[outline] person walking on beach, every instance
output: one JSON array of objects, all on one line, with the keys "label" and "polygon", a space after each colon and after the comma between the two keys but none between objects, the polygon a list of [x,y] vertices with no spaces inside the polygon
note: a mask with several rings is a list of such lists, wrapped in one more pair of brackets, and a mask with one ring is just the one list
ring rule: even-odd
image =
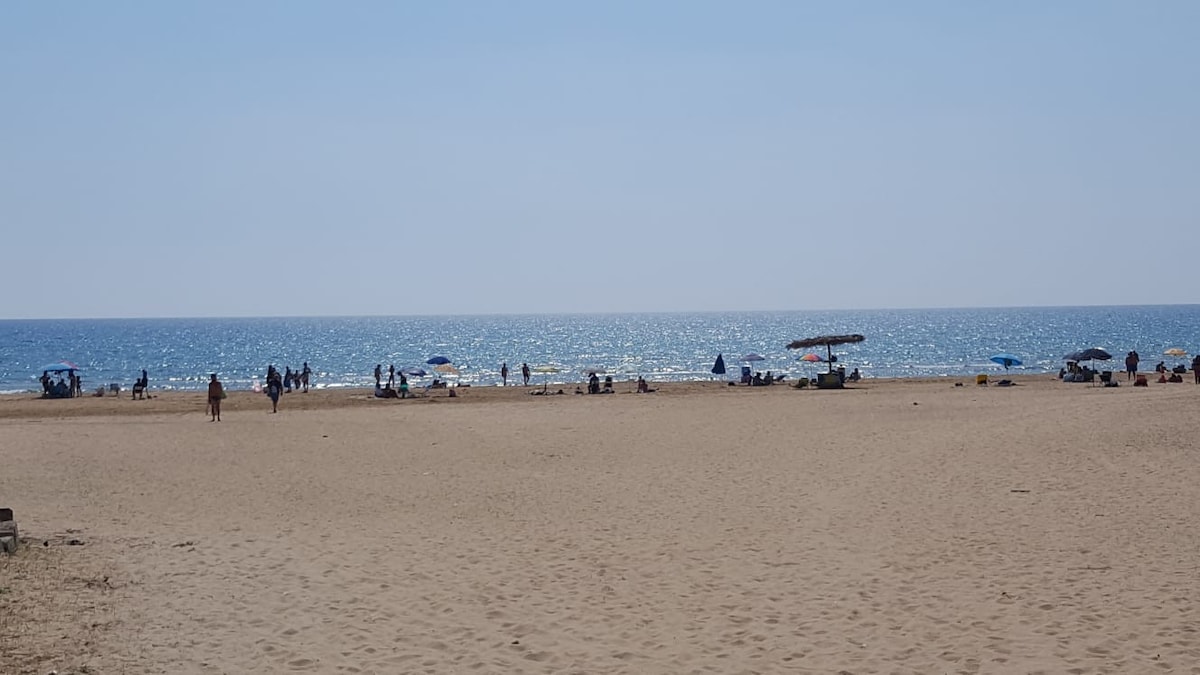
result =
[{"label": "person walking on beach", "polygon": [[382,371],[381,364],[377,364],[374,371],[375,383],[376,388],[381,388],[382,380]]},{"label": "person walking on beach", "polygon": [[220,421],[220,408],[221,402],[225,395],[222,383],[218,379],[216,373],[212,373],[208,387],[208,401],[210,410],[212,417],[211,421]]},{"label": "person walking on beach", "polygon": [[524,386],[528,386],[530,377],[530,371],[529,367],[526,363],[522,363],[521,371],[522,375],[523,381]]},{"label": "person walking on beach", "polygon": [[272,404],[272,413],[277,413],[277,407],[279,399],[281,395],[281,384],[278,378],[276,378],[269,381],[267,387],[267,392]]},{"label": "person walking on beach", "polygon": [[506,362],[504,362],[501,367],[500,372],[502,379],[502,386],[507,386],[507,379],[509,371]]},{"label": "person walking on beach", "polygon": [[311,370],[307,362],[303,362],[300,378],[303,393],[307,393],[309,388]]},{"label": "person walking on beach", "polygon": [[1136,351],[1129,351],[1125,359],[1125,363],[1127,375],[1127,381],[1135,378],[1137,373],[1138,366],[1140,358]]}]

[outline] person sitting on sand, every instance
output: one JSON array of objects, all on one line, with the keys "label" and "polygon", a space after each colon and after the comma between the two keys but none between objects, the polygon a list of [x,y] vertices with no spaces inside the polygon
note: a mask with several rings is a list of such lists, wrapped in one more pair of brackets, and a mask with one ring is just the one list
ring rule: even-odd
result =
[{"label": "person sitting on sand", "polygon": [[639,376],[637,380],[637,393],[650,393],[656,391],[656,390],[648,387],[648,383],[643,377]]},{"label": "person sitting on sand", "polygon": [[852,382],[858,382],[861,378],[861,374],[857,366],[849,375],[847,379]]},{"label": "person sitting on sand", "polygon": [[763,386],[764,383],[761,372],[755,372],[751,380],[750,385],[753,386]]},{"label": "person sitting on sand", "polygon": [[1167,367],[1165,366],[1165,362],[1160,361],[1155,367],[1155,373],[1163,373],[1167,372]]},{"label": "person sitting on sand", "polygon": [[1173,383],[1182,383],[1183,379],[1181,374],[1173,372],[1167,380],[1168,382]]},{"label": "person sitting on sand", "polygon": [[600,387],[599,380],[598,376],[594,373],[592,373],[589,378],[588,383],[588,394],[596,394],[600,393]]}]

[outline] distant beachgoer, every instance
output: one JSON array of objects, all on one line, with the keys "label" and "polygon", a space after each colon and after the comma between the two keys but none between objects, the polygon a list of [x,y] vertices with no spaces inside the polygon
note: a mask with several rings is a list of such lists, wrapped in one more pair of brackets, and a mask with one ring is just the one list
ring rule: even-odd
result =
[{"label": "distant beachgoer", "polygon": [[639,375],[637,382],[637,393],[650,393],[656,391],[656,390],[648,387],[648,383],[643,377]]},{"label": "distant beachgoer", "polygon": [[1200,355],[1196,355],[1193,359],[1191,364],[1195,379],[1195,384],[1200,384]]},{"label": "distant beachgoer", "polygon": [[283,385],[285,390],[290,393],[292,389],[293,372],[289,365],[288,367],[285,367],[285,372],[283,380]]},{"label": "distant beachgoer", "polygon": [[407,379],[405,375],[402,370],[400,375],[399,388],[400,394],[400,398],[407,398],[409,391],[409,384]]},{"label": "distant beachgoer", "polygon": [[394,364],[389,364],[387,386],[390,388],[394,386],[395,382],[395,369]]},{"label": "distant beachgoer", "polygon": [[1127,381],[1136,377],[1139,361],[1139,357],[1136,351],[1129,351],[1125,359],[1125,364],[1127,376]]},{"label": "distant beachgoer", "polygon": [[41,378],[39,378],[43,388],[43,392],[45,396],[49,396],[51,392],[52,386],[52,380],[49,375],[48,371],[43,371]]},{"label": "distant beachgoer", "polygon": [[1163,361],[1160,361],[1155,368],[1155,373],[1164,373],[1168,370]]},{"label": "distant beachgoer", "polygon": [[212,373],[208,387],[208,402],[212,418],[210,421],[220,421],[220,408],[221,402],[225,395],[222,383],[218,379],[216,373]]},{"label": "distant beachgoer", "polygon": [[598,375],[592,373],[589,378],[588,391],[589,394],[598,394],[600,391],[600,385]]},{"label": "distant beachgoer", "polygon": [[507,379],[509,371],[506,361],[501,366],[500,372],[502,379],[502,386],[507,386]]},{"label": "distant beachgoer", "polygon": [[307,393],[309,389],[311,370],[307,362],[303,362],[302,371],[301,370],[300,380],[303,392]]},{"label": "distant beachgoer", "polygon": [[857,367],[848,375],[848,380],[852,382],[858,382],[861,378],[861,373]]},{"label": "distant beachgoer", "polygon": [[382,383],[382,369],[381,364],[377,364],[374,370],[374,374],[376,386],[376,388],[380,388]]},{"label": "distant beachgoer", "polygon": [[272,413],[277,413],[277,407],[281,392],[281,385],[278,379],[274,379],[268,382],[267,393],[272,403]]},{"label": "distant beachgoer", "polygon": [[530,376],[530,371],[529,367],[526,363],[522,363],[521,371],[523,379],[523,384],[528,387]]}]

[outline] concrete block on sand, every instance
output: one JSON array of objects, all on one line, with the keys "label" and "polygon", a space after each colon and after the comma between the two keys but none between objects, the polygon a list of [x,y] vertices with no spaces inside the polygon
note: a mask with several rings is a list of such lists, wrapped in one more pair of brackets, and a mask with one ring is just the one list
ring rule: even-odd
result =
[{"label": "concrete block on sand", "polygon": [[10,554],[15,553],[18,543],[18,529],[15,521],[9,520],[0,522],[0,550]]}]

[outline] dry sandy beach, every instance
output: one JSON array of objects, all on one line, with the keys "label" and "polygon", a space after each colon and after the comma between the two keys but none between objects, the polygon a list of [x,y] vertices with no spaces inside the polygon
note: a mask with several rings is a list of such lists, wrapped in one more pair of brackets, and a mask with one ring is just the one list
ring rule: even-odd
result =
[{"label": "dry sandy beach", "polygon": [[1190,384],[1110,389],[1025,377],[1017,387],[983,389],[963,380],[867,381],[847,391],[728,387],[714,383],[668,385],[655,394],[570,395],[533,397],[523,388],[466,390],[457,399],[375,400],[362,390],[287,394],[275,416],[265,395],[232,392],[219,423],[209,423],[201,394],[168,394],[152,400],[0,398],[0,505],[14,508],[27,545],[15,558],[0,557],[0,672],[9,673],[616,673],[1200,673],[1200,447],[1195,430],[1200,388]]}]

